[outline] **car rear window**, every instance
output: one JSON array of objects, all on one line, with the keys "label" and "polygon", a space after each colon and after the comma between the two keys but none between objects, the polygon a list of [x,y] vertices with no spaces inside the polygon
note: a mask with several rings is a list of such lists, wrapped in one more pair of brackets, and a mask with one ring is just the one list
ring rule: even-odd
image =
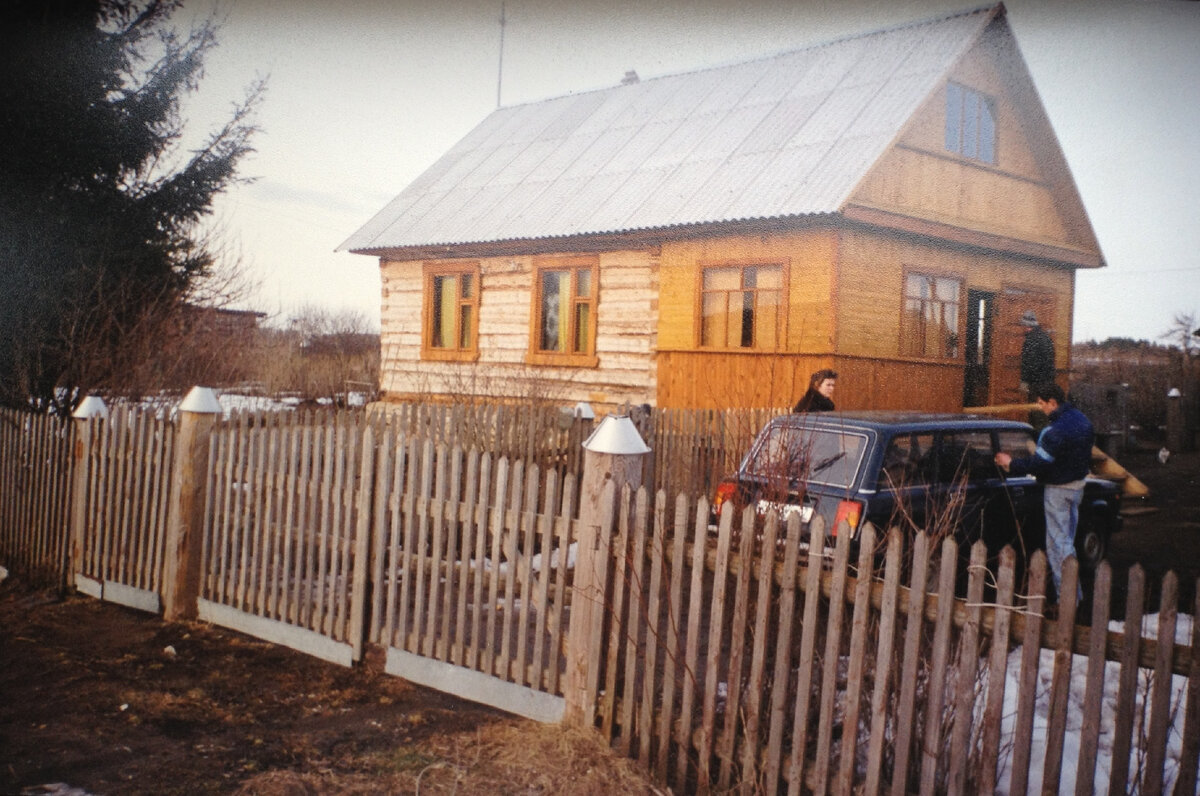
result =
[{"label": "car rear window", "polygon": [[746,470],[749,474],[770,480],[785,479],[790,483],[822,484],[848,488],[854,481],[868,443],[866,434],[849,430],[819,429],[797,426],[777,425],[769,427],[752,451]]}]

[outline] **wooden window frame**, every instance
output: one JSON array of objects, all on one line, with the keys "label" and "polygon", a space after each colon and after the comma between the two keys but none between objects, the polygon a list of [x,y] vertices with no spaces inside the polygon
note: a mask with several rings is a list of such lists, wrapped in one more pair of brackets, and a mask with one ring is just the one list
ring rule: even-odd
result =
[{"label": "wooden window frame", "polygon": [[[478,262],[465,262],[443,263],[424,263],[423,272],[423,300],[421,324],[421,358],[425,360],[446,361],[474,361],[478,360],[479,316],[480,296],[482,291],[481,270]],[[454,321],[454,339],[457,343],[461,338],[460,320],[462,306],[471,306],[474,321],[467,346],[433,346],[434,296],[434,281],[437,276],[472,276],[475,287],[472,297],[465,299],[461,297],[461,286],[456,303],[457,310]]]},{"label": "wooden window frame", "polygon": [[[699,263],[698,277],[696,281],[694,338],[696,350],[719,351],[749,353],[776,353],[787,350],[787,324],[789,313],[789,288],[790,260],[786,259],[764,260],[729,260],[705,262]],[[743,285],[745,269],[755,267],[778,267],[780,271],[779,301],[776,322],[776,339],[774,345],[767,347],[746,346],[704,345],[704,297],[707,292],[704,286],[705,272],[711,269],[728,268],[737,268],[743,273],[738,282]]]},{"label": "wooden window frame", "polygon": [[[963,158],[994,166],[998,160],[998,140],[997,105],[994,97],[961,83],[950,81],[946,86],[944,135],[943,140],[946,151]],[[956,140],[951,143],[951,109],[956,93],[958,98],[957,121],[953,132]],[[969,98],[975,98],[976,117],[973,132],[968,117]],[[985,119],[990,125],[990,153],[983,152],[983,144],[989,140],[984,134]],[[987,109],[986,117],[981,113],[982,109]]]},{"label": "wooden window frame", "polygon": [[[539,257],[533,259],[531,301],[529,327],[529,346],[526,358],[526,364],[573,367],[596,367],[599,361],[596,352],[596,340],[599,317],[600,272],[598,255]],[[565,271],[571,271],[570,286],[570,303],[573,310],[580,305],[588,305],[590,322],[586,342],[586,350],[582,352],[545,350],[540,348],[543,317],[542,274],[547,271]],[[578,296],[578,274],[582,271],[589,271],[591,288],[589,297]],[[567,320],[566,340],[573,340],[577,337],[576,313],[572,310]]]},{"label": "wooden window frame", "polygon": [[[965,321],[966,279],[962,274],[941,272],[917,267],[905,267],[902,272],[899,310],[900,316],[899,353],[901,357],[931,362],[954,363],[965,363],[964,327]],[[915,276],[936,279],[951,279],[958,282],[957,296],[954,305],[956,309],[955,327],[953,333],[955,337],[954,343],[956,349],[953,355],[931,355],[924,353],[913,353],[906,322],[907,303],[909,299],[907,288],[910,278]],[[937,300],[939,304],[949,303]]]}]

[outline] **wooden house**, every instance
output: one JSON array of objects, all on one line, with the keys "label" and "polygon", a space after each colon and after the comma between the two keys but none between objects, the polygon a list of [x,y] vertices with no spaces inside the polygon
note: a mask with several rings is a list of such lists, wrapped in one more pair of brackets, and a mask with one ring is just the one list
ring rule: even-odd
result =
[{"label": "wooden house", "polygon": [[827,366],[838,370],[838,407],[946,410],[1018,400],[1019,316],[1031,308],[1054,338],[1060,375],[1069,369],[1075,270],[1104,266],[1095,235],[1001,5],[866,34],[742,64],[647,80],[496,110],[340,247],[379,258],[382,275],[382,389],[386,399],[469,396],[669,407],[790,406],[804,390],[810,372]]}]

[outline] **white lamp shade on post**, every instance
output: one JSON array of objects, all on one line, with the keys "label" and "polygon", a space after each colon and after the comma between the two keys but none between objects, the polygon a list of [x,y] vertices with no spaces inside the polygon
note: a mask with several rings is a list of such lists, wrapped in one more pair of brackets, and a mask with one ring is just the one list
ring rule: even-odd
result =
[{"label": "white lamp shade on post", "polygon": [[87,396],[79,405],[72,415],[73,418],[82,420],[97,417],[107,420],[109,415],[107,407],[104,401],[99,396]]},{"label": "white lamp shade on post", "polygon": [[624,415],[608,415],[604,419],[583,444],[585,450],[597,453],[620,455],[634,455],[647,453],[651,450],[645,443],[630,418]]},{"label": "white lamp shade on post", "polygon": [[194,386],[189,392],[179,407],[180,411],[204,414],[221,414],[223,410],[220,404],[215,391],[211,388],[198,386]]}]

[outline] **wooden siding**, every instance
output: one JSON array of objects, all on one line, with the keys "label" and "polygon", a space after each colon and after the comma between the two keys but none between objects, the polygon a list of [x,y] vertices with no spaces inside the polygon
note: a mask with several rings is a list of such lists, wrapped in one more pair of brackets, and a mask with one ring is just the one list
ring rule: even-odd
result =
[{"label": "wooden siding", "polygon": [[481,397],[515,400],[542,400],[565,405],[587,400],[598,408],[628,403],[654,403],[656,394],[654,362],[657,332],[657,257],[648,250],[607,252],[599,255],[599,291],[595,330],[597,367],[577,367],[529,364],[531,316],[533,296],[533,257],[490,257],[480,260],[478,359],[473,362],[449,362],[422,360],[420,354],[423,296],[422,261],[382,261],[383,296],[382,313],[382,388],[385,399]]},{"label": "wooden siding", "polygon": [[[838,405],[845,408],[919,408],[956,410],[961,408],[963,353],[953,360],[926,360],[901,357],[901,310],[905,269],[941,276],[952,276],[963,280],[962,303],[959,315],[959,339],[966,338],[966,290],[977,289],[994,293],[998,299],[1013,291],[1050,294],[1054,306],[1046,325],[1054,338],[1058,368],[1065,369],[1069,363],[1070,325],[1073,309],[1073,269],[1051,267],[1027,260],[922,243],[897,236],[859,232],[846,232],[839,247],[838,279],[841,298],[837,308],[837,353],[843,374],[839,382]],[[995,400],[1017,385],[1005,383],[1013,366],[1004,356],[1019,355],[1021,328],[997,321],[994,327],[991,394]],[[871,386],[869,395],[863,396],[858,386],[851,383],[851,374],[866,379]],[[885,369],[905,374],[904,378],[884,374]],[[920,379],[915,385],[909,378]]]},{"label": "wooden siding", "polygon": [[1099,260],[1099,247],[1071,179],[1069,169],[1027,74],[1010,62],[997,59],[1007,49],[990,46],[985,37],[948,76],[949,80],[979,91],[994,99],[996,163],[988,164],[949,153],[944,146],[945,88],[935,92],[915,115],[895,147],[879,161],[853,195],[849,204],[946,224],[1021,241],[1035,242],[1077,252]]}]

